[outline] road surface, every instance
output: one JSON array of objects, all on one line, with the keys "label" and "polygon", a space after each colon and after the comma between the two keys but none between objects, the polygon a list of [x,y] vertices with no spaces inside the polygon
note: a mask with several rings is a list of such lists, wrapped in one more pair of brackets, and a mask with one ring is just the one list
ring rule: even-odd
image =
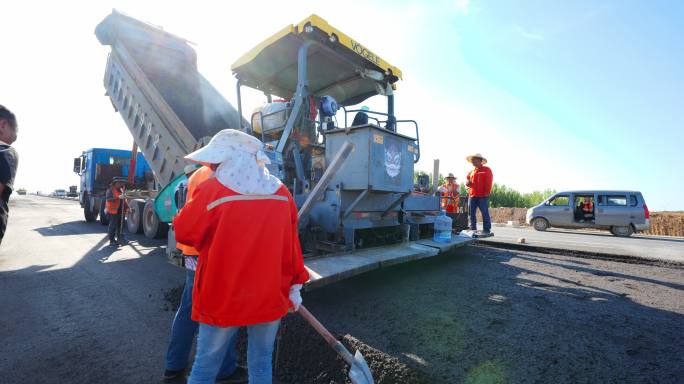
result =
[{"label": "road surface", "polygon": [[684,238],[647,235],[634,235],[628,238],[616,237],[606,231],[597,231],[550,229],[543,232],[537,231],[529,227],[512,228],[494,226],[492,230],[496,236],[485,239],[486,242],[516,244],[520,238],[525,238],[525,242],[528,246],[578,251],[601,254],[633,257],[651,260],[684,264]]},{"label": "road surface", "polygon": [[182,282],[184,272],[165,261],[160,241],[151,241],[137,235],[129,246],[119,249],[107,246],[106,228],[97,223],[86,224],[77,202],[36,196],[12,196],[8,229],[0,249],[0,307],[0,336],[3,345],[0,361],[1,383],[157,383],[163,371],[163,354],[173,313],[164,299],[164,292]]},{"label": "road surface", "polygon": [[[675,383],[684,376],[684,303],[684,268],[626,263],[469,246],[448,254],[375,271],[304,294],[304,303],[334,333],[362,350],[373,370],[377,384],[502,383],[644,382]],[[119,249],[108,247],[104,226],[85,223],[77,202],[32,196],[12,196],[9,228],[0,250],[0,324],[2,384],[93,383],[159,383],[173,309],[167,298],[176,298],[185,273],[166,262],[161,241],[150,241],[141,236],[131,236],[131,245]],[[343,363],[298,316],[287,316],[283,325],[276,373],[283,383],[342,383],[347,372]]]}]

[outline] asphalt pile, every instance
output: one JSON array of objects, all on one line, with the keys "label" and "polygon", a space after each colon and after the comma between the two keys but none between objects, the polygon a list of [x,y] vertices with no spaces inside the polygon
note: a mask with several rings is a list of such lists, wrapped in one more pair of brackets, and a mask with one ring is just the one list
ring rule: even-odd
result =
[{"label": "asphalt pile", "polygon": [[[348,378],[348,366],[325,341],[303,318],[295,314],[289,314],[282,321],[274,354],[274,361],[275,377],[282,383],[307,383],[318,384],[351,383]],[[373,374],[375,383],[381,384],[426,383],[430,382],[419,372],[413,370],[395,358],[370,346],[350,335],[335,335],[353,354],[358,349],[364,356]],[[239,349],[245,348],[246,344],[243,338],[239,344]]]},{"label": "asphalt pile", "polygon": [[[333,384],[352,383],[348,378],[348,366],[314,329],[302,318],[296,314],[289,314],[282,319],[274,352],[274,376],[281,384],[298,384],[302,383],[321,384]],[[335,335],[353,354],[357,349],[363,354],[372,372],[376,384],[426,384],[430,382],[424,374],[419,371],[414,370],[402,363],[396,358],[372,347],[351,335]],[[164,292],[165,310],[176,310],[179,304],[183,289],[181,285]],[[246,364],[247,336],[245,331],[241,330],[238,339],[237,348],[242,364]]]}]

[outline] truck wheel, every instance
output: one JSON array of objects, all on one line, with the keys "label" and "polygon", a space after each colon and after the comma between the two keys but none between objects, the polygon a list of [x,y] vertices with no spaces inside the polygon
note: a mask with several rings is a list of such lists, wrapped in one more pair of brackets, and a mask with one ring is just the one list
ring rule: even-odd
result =
[{"label": "truck wheel", "polygon": [[109,215],[106,211],[106,199],[103,198],[100,205],[100,224],[106,227],[109,223]]},{"label": "truck wheel", "polygon": [[144,206],[142,218],[143,218],[143,230],[146,237],[151,239],[156,238],[161,238],[167,235],[168,229],[168,224],[166,223],[160,222],[158,217],[154,209],[154,200],[151,199],[146,201]]},{"label": "truck wheel", "polygon": [[540,231],[545,231],[549,228],[549,224],[547,220],[543,218],[535,218],[532,222],[532,224],[535,230]]},{"label": "truck wheel", "polygon": [[141,233],[143,232],[143,227],[142,222],[143,212],[145,201],[143,200],[131,200],[129,203],[129,209],[126,218],[126,223],[128,232],[132,234]]},{"label": "truck wheel", "polygon": [[632,225],[627,225],[629,226],[615,226],[611,227],[611,233],[616,236],[621,237],[628,237],[632,235],[634,231]]},{"label": "truck wheel", "polygon": [[90,197],[86,194],[84,196],[84,215],[86,222],[92,222],[96,220],[98,215],[98,212],[93,210],[91,201]]}]

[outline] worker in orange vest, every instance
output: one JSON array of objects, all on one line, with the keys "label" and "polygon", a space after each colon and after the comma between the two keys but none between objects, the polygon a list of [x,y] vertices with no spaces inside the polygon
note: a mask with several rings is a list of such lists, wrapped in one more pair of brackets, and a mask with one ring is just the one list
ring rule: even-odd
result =
[{"label": "worker in orange vest", "polygon": [[107,214],[109,218],[108,236],[110,245],[124,244],[125,240],[122,233],[122,222],[126,207],[126,203],[124,199],[124,190],[126,180],[122,178],[114,178],[106,192],[105,212],[100,213],[103,214]]},{"label": "worker in orange vest", "polygon": [[446,179],[446,183],[439,187],[438,191],[441,192],[441,208],[445,210],[447,214],[451,213],[455,213],[458,211],[459,197],[459,193],[460,187],[458,183],[456,183],[456,178],[453,173],[449,173]]},{"label": "worker in orange vest", "polygon": [[[177,242],[176,247],[182,252],[184,265],[186,269],[186,278],[180,304],[173,321],[171,332],[171,340],[167,349],[165,369],[163,377],[165,381],[177,379],[185,375],[186,367],[194,338],[200,324],[191,319],[192,303],[192,294],[196,269],[200,252],[194,247]],[[217,377],[217,381],[229,383],[238,383],[247,382],[247,368],[237,365],[237,354],[235,345],[238,338],[234,336],[229,342],[229,346]],[[213,176],[216,164],[199,166],[191,165],[185,168],[188,178],[186,186],[187,197],[183,199],[185,203],[179,204],[179,209],[191,201],[196,188],[205,181]]]}]

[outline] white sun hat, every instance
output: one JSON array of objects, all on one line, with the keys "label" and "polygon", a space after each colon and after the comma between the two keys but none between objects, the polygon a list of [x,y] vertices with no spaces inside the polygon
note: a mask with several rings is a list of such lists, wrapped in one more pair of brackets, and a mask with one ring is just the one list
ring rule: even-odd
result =
[{"label": "white sun hat", "polygon": [[263,151],[263,143],[256,138],[241,131],[230,129],[224,129],[216,134],[206,146],[185,156],[187,160],[203,164],[220,164],[216,170],[215,175],[219,182],[225,186],[241,194],[256,195],[272,194],[279,189],[282,183],[279,179],[269,173],[265,166],[271,162]]},{"label": "white sun hat", "polygon": [[478,158],[482,160],[482,164],[486,164],[487,163],[487,159],[481,154],[479,153],[475,153],[475,154],[467,156],[466,159],[466,161],[471,162],[473,158]]}]

